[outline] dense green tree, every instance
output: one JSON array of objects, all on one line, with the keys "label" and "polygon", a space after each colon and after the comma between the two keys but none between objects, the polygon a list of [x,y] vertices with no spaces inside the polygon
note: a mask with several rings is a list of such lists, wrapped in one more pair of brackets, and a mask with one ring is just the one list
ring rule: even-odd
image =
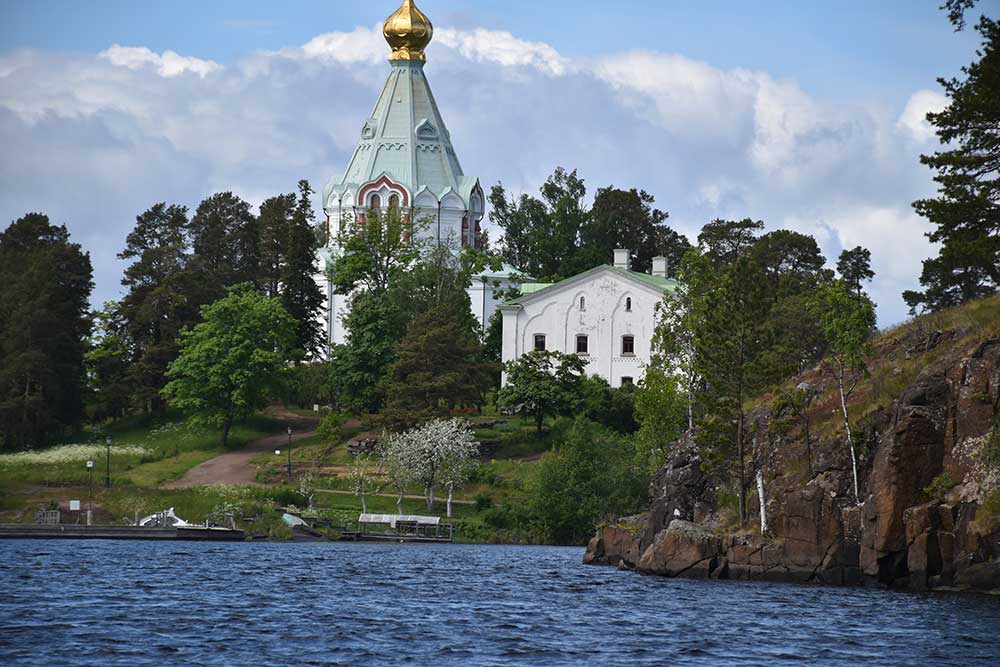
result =
[{"label": "dense green tree", "polygon": [[502,407],[531,415],[535,421],[537,434],[541,436],[544,419],[550,416],[575,414],[583,399],[583,375],[586,363],[576,355],[568,355],[555,351],[541,350],[528,352],[505,364],[506,382],[498,394],[498,404]]},{"label": "dense green tree", "polygon": [[764,287],[765,279],[759,266],[749,257],[744,256],[737,259],[729,269],[719,276],[714,288],[707,292],[699,306],[702,313],[695,332],[696,366],[706,388],[700,393],[705,413],[699,424],[698,440],[710,460],[731,459],[738,481],[739,514],[741,525],[746,521],[746,485],[744,448],[747,433],[745,402],[756,395],[762,387],[761,367],[768,344],[766,337],[766,325],[770,300]]},{"label": "dense green tree", "polygon": [[120,303],[120,317],[124,323],[131,353],[128,376],[133,405],[143,410],[159,411],[162,406],[160,392],[166,382],[165,375],[168,365],[177,355],[177,336],[184,327],[197,321],[200,304],[198,297],[203,294],[203,283],[189,267],[189,247],[187,233],[187,207],[158,203],[137,217],[135,226],[126,239],[126,246],[118,258],[134,261],[125,270],[122,283],[128,291]]},{"label": "dense green tree", "polygon": [[852,249],[844,249],[839,256],[837,263],[837,270],[841,279],[851,286],[859,297],[862,295],[863,289],[862,283],[873,279],[875,274],[871,267],[871,254],[869,250],[859,245]]},{"label": "dense green tree", "polygon": [[93,314],[94,328],[88,351],[85,356],[89,390],[87,408],[90,418],[96,421],[119,418],[125,415],[131,404],[131,391],[128,378],[131,355],[126,327],[119,303],[112,301],[105,304],[103,308]]},{"label": "dense green tree", "polygon": [[11,224],[0,236],[0,446],[5,448],[38,446],[47,443],[55,435],[78,424],[82,415],[85,374],[84,354],[91,323],[88,312],[88,300],[93,287],[91,262],[88,254],[71,241],[66,226],[53,226],[46,215],[30,213]]},{"label": "dense green tree", "polygon": [[826,362],[836,378],[845,430],[845,438],[850,451],[853,476],[853,492],[856,501],[860,503],[857,459],[850,421],[848,401],[859,380],[868,373],[864,357],[870,353],[870,342],[874,332],[876,321],[874,307],[865,295],[857,296],[844,281],[838,280],[817,291],[814,304],[816,314],[829,347],[829,351]]},{"label": "dense green tree", "polygon": [[202,322],[181,334],[180,355],[169,365],[168,381],[162,393],[173,406],[191,413],[193,422],[221,429],[221,443],[225,448],[233,421],[246,418],[286,391],[290,373],[289,363],[296,345],[296,322],[284,309],[280,299],[261,295],[249,283],[231,288],[227,296],[202,309]]},{"label": "dense green tree", "polygon": [[296,334],[297,346],[306,356],[319,357],[327,345],[323,338],[323,328],[319,319],[325,298],[315,278],[317,272],[316,255],[318,244],[313,228],[314,214],[311,201],[312,189],[307,181],[301,180],[298,185],[299,191],[296,207],[289,223],[281,285],[281,298],[287,312],[296,322]]},{"label": "dense green tree", "polygon": [[670,445],[683,433],[688,424],[688,399],[679,389],[676,377],[666,372],[661,368],[652,365],[646,368],[643,378],[636,391],[634,406],[635,418],[640,425],[636,438],[636,465],[644,472],[651,475],[664,463]]},{"label": "dense green tree", "polygon": [[505,260],[525,274],[540,279],[554,279],[567,277],[575,273],[578,265],[577,257],[581,231],[587,223],[588,213],[582,203],[586,193],[585,183],[574,171],[568,173],[559,166],[541,188],[541,199],[524,194],[517,198],[509,197],[501,184],[494,186],[490,194],[490,220],[505,232],[499,253]]},{"label": "dense green tree", "polygon": [[598,189],[587,222],[581,229],[581,245],[575,267],[576,271],[583,271],[610,262],[615,248],[629,248],[632,252],[632,270],[649,273],[652,265],[652,258],[658,253],[658,242],[667,240],[667,234],[658,235],[657,231],[667,217],[667,213],[653,208],[654,198],[646,192],[633,189],[627,191],[611,187]]},{"label": "dense green tree", "polygon": [[747,218],[739,221],[730,221],[718,219],[706,224],[702,229],[698,238],[699,247],[714,269],[718,270],[735,264],[737,260],[749,253],[758,239],[758,234],[764,227],[764,223]]},{"label": "dense green tree", "polygon": [[227,286],[245,282],[257,282],[260,268],[259,238],[256,218],[251,212],[249,204],[229,191],[212,195],[201,202],[187,227],[193,253],[192,268],[199,273],[209,297],[206,301],[213,301],[222,296]]},{"label": "dense green tree", "polygon": [[582,380],[583,392],[582,415],[594,422],[620,433],[627,434],[634,433],[638,428],[634,413],[634,408],[636,391],[634,385],[625,385],[619,388],[612,388],[604,378],[598,375],[585,375]]},{"label": "dense green tree", "polygon": [[411,320],[402,339],[395,350],[396,359],[388,371],[386,412],[407,418],[414,423],[433,416],[446,414],[455,406],[481,406],[491,378],[490,368],[483,360],[483,350],[477,338],[459,323],[469,310],[457,312],[448,303],[432,307]]},{"label": "dense green tree", "polygon": [[297,197],[293,192],[269,198],[262,203],[257,221],[258,237],[258,274],[255,281],[261,291],[268,296],[279,296],[284,270],[287,244],[289,237],[289,231],[296,208]]},{"label": "dense green tree", "polygon": [[823,267],[826,261],[813,237],[789,230],[782,229],[767,233],[754,242],[751,252],[754,260],[760,267],[764,274],[772,300],[777,303],[783,297],[801,293],[816,285],[824,274]]},{"label": "dense green tree", "polygon": [[383,294],[400,278],[410,271],[421,258],[425,248],[414,240],[427,225],[425,220],[410,222],[396,207],[385,211],[369,210],[363,219],[349,223],[341,237],[342,254],[335,260],[331,272],[332,283],[338,294],[346,295],[360,289],[375,294]]},{"label": "dense green tree", "polygon": [[532,490],[530,505],[537,524],[548,542],[569,545],[583,544],[593,533],[598,522],[604,519],[626,515],[638,511],[645,501],[646,476],[634,465],[635,454],[632,439],[579,417],[557,441],[554,450],[543,457],[538,467],[537,480]]},{"label": "dense green tree", "polygon": [[[950,101],[944,111],[927,114],[927,120],[934,126],[943,149],[931,155],[921,155],[921,162],[937,172],[938,196],[913,202],[915,209],[936,227],[927,236],[933,242],[940,244],[939,256],[925,260],[920,280],[923,292],[907,291],[903,297],[913,311],[923,308],[935,310],[960,304],[995,292],[1000,284],[1000,22],[983,16],[976,27],[984,40],[978,60],[963,69],[964,79],[938,79]],[[948,5],[952,21],[960,28],[969,3],[955,2]]]}]

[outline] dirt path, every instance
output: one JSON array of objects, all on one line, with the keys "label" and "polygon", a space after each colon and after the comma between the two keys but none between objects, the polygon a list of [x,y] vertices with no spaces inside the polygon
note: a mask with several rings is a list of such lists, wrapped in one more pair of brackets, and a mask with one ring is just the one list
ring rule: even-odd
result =
[{"label": "dirt path", "polygon": [[[263,452],[285,449],[288,443],[288,434],[282,431],[250,442],[244,448],[237,451],[228,452],[204,462],[187,471],[182,478],[162,485],[162,488],[173,489],[221,484],[230,485],[260,485],[256,480],[257,467],[250,463],[251,459]],[[318,422],[281,409],[271,409],[267,414],[293,427],[292,443],[315,434]]]}]

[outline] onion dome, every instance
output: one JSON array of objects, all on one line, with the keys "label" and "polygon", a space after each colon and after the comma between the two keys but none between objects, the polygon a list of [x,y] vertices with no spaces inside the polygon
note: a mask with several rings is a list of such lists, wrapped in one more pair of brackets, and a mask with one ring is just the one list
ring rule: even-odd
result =
[{"label": "onion dome", "polygon": [[392,49],[389,61],[426,61],[424,50],[432,40],[433,28],[431,21],[415,5],[412,0],[403,0],[402,6],[386,19],[383,25],[383,36]]}]

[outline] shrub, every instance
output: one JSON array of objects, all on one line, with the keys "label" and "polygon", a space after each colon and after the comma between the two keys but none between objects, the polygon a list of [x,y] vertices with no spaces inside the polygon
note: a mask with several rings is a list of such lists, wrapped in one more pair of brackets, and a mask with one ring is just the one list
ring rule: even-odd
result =
[{"label": "shrub", "polygon": [[923,489],[924,493],[930,498],[939,502],[945,500],[949,491],[958,484],[946,473],[942,473],[934,478],[930,484]]}]

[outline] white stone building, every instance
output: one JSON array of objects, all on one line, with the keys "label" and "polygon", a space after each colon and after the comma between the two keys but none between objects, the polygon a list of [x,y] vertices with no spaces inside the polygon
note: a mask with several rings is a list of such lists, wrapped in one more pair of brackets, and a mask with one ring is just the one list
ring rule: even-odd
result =
[{"label": "white stone building", "polygon": [[522,296],[500,305],[503,318],[502,361],[511,361],[528,351],[544,349],[579,355],[587,361],[586,373],[604,377],[612,387],[639,382],[650,359],[650,348],[655,325],[655,308],[667,291],[676,288],[676,281],[667,278],[667,259],[662,257],[654,258],[652,274],[631,271],[629,267],[629,250],[619,249],[614,252],[614,264],[600,266],[559,282],[550,284],[527,283],[522,286]]},{"label": "white stone building", "polygon": [[[328,245],[319,251],[321,272],[316,278],[327,296],[324,325],[331,343],[345,343],[347,333],[343,325],[350,296],[335,294],[326,276],[326,265],[340,253],[338,239],[351,221],[363,225],[367,211],[399,207],[405,220],[427,222],[427,227],[414,239],[459,248],[476,244],[485,207],[485,195],[477,177],[465,176],[424,72],[426,48],[433,36],[433,25],[411,0],[406,0],[383,24],[383,34],[390,47],[390,71],[382,91],[369,117],[362,122],[358,144],[344,173],[330,178],[321,195],[326,218]],[[515,271],[505,266],[503,271],[474,276],[469,292],[473,310],[484,329],[498,305],[492,291],[510,288]]]}]

